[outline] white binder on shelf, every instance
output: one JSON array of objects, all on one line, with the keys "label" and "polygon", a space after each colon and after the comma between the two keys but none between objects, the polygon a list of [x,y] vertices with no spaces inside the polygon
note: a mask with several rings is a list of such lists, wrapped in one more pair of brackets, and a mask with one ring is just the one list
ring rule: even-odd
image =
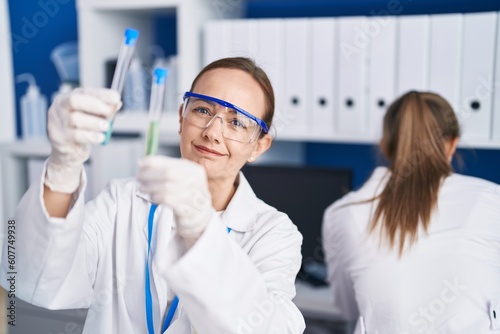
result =
[{"label": "white binder on shelf", "polygon": [[460,83],[462,79],[461,73],[462,61],[462,54],[463,14],[447,14],[445,15],[432,15],[431,18],[430,55],[429,74],[429,90],[442,96],[450,103],[456,113],[460,103]]},{"label": "white binder on shelf", "polygon": [[231,20],[216,20],[210,21],[205,25],[203,32],[204,34],[203,47],[203,67],[215,60],[226,57],[229,55],[231,48],[231,44],[233,36],[230,28],[231,24]]},{"label": "white binder on shelf", "polygon": [[396,87],[397,97],[411,90],[427,91],[429,78],[428,74],[429,68],[429,43],[430,27],[428,15],[421,15],[417,16],[404,16],[398,17],[399,32],[398,45],[398,62],[397,85]]},{"label": "white binder on shelf", "polygon": [[257,34],[256,59],[257,64],[262,67],[267,74],[273,86],[275,97],[275,112],[273,121],[273,125],[278,135],[280,134],[287,124],[287,114],[284,105],[284,79],[285,70],[284,62],[285,58],[284,45],[284,21],[280,19],[264,19],[255,21]]},{"label": "white binder on shelf", "polygon": [[336,130],[337,134],[350,136],[354,135],[358,136],[366,136],[367,129],[368,125],[366,105],[367,67],[367,56],[369,45],[369,38],[366,34],[367,22],[367,18],[363,17],[338,18],[339,39],[338,44],[338,73],[339,77],[338,86],[338,97],[336,107],[337,111]]},{"label": "white binder on shelf", "polygon": [[493,103],[492,116],[493,122],[492,131],[492,138],[494,143],[500,143],[500,15],[497,19],[497,25],[496,32],[497,30],[496,48],[495,61],[494,83],[493,90],[494,88]]},{"label": "white binder on shelf", "polygon": [[285,89],[284,104],[284,126],[282,133],[288,136],[297,138],[307,133],[310,129],[309,125],[310,103],[310,75],[311,51],[310,21],[307,19],[287,19],[285,22],[285,51],[283,60],[285,64],[285,80],[284,85]]},{"label": "white binder on shelf", "polygon": [[336,97],[336,80],[337,76],[335,64],[336,60],[335,47],[337,43],[335,36],[335,20],[332,18],[320,18],[311,20],[311,32],[312,42],[311,55],[312,57],[311,64],[312,106],[310,117],[312,134],[323,136],[332,136],[335,130],[334,123],[334,116]]},{"label": "white binder on shelf", "polygon": [[462,138],[465,143],[484,142],[491,141],[492,107],[493,79],[497,22],[497,13],[491,12],[487,13],[480,13],[464,14],[463,52],[461,90],[461,104],[457,114],[462,127],[463,133]]},{"label": "white binder on shelf", "polygon": [[392,16],[384,17],[370,17],[368,24],[373,34],[369,49],[369,79],[368,104],[368,108],[370,135],[377,140],[381,137],[383,124],[383,118],[388,106],[395,99],[396,59],[396,18]]},{"label": "white binder on shelf", "polygon": [[255,29],[251,29],[253,20],[245,19],[241,19],[237,20],[229,20],[226,28],[229,29],[228,35],[231,34],[231,44],[230,42],[228,57],[245,57],[255,59],[256,54],[255,53],[257,42],[257,34]]}]

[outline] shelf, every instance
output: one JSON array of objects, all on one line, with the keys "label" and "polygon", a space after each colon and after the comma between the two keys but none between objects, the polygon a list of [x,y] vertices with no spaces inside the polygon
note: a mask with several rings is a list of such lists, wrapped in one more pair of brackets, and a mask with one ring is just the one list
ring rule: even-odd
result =
[{"label": "shelf", "polygon": [[51,149],[49,141],[46,139],[35,139],[31,140],[24,140],[14,141],[2,144],[0,144],[0,152],[18,158],[37,158],[44,159],[48,157],[50,153]]},{"label": "shelf", "polygon": [[[309,142],[330,144],[377,145],[379,140],[371,137],[355,135],[351,136],[334,134],[326,134],[310,133],[294,134],[284,131],[277,134],[275,141],[288,142]],[[115,118],[113,130],[116,133],[134,134],[146,135],[149,125],[148,117],[146,112],[121,112]],[[178,135],[179,123],[178,114],[174,112],[168,112],[163,114],[160,126],[160,141],[164,144],[174,144],[179,142]],[[500,149],[500,142],[467,142],[461,141],[458,148],[471,149]]]},{"label": "shelf", "polygon": [[342,135],[328,134],[306,133],[299,134],[283,133],[278,133],[275,139],[277,141],[291,141],[314,142],[334,144],[351,144],[374,145],[378,143],[375,139],[367,137]]},{"label": "shelf", "polygon": [[206,21],[241,16],[243,12],[243,1],[230,1],[221,8],[211,1],[201,0],[77,0],[78,16],[80,85],[85,86],[104,87],[106,83],[104,70],[106,62],[111,59],[116,59],[121,45],[123,33],[126,28],[134,28],[140,31],[140,35],[135,52],[141,59],[149,59],[150,46],[156,44],[153,27],[155,21],[159,15],[172,14],[176,16],[178,71],[177,91],[181,92],[188,89],[201,68],[202,64],[202,54],[200,38],[202,34],[202,27]]},{"label": "shelf", "polygon": [[127,0],[80,0],[78,4],[80,8],[107,9],[116,9],[120,10],[135,9],[170,8],[175,8],[183,3],[194,2],[191,0],[144,0],[140,1],[132,0],[133,1]]},{"label": "shelf", "polygon": [[467,149],[500,149],[500,141],[494,142],[465,142],[461,140],[458,145],[458,148]]},{"label": "shelf", "polygon": [[[286,134],[278,135],[275,140],[280,141],[298,141],[331,144],[341,144],[378,145],[379,139],[356,136],[351,136],[353,137],[334,135],[336,134],[328,135],[320,135],[311,133],[309,134],[304,134],[298,135]],[[460,141],[458,147],[464,149],[500,149],[500,142],[468,142]]]},{"label": "shelf", "polygon": [[[139,111],[129,112],[125,111],[117,114],[113,123],[113,134],[137,134],[146,138],[149,127],[149,121],[147,112]],[[179,136],[178,132],[179,126],[179,117],[177,113],[171,112],[167,112],[162,115],[160,123],[160,144],[170,146],[179,144]]]}]

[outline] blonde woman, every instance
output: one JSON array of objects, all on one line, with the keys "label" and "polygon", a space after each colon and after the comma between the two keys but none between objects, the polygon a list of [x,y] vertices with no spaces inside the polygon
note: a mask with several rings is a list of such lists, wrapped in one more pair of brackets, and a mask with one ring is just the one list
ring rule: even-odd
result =
[{"label": "blonde woman", "polygon": [[349,320],[359,319],[358,332],[393,334],[416,333],[496,333],[500,328],[500,186],[491,182],[454,173],[450,164],[460,136],[460,130],[455,114],[449,104],[440,95],[412,91],[400,97],[389,107],[384,119],[383,137],[379,145],[390,166],[376,168],[367,182],[358,190],[350,193],[329,207],[324,214],[323,240],[328,268],[328,276],[335,304],[341,309],[345,318]]},{"label": "blonde woman", "polygon": [[[89,308],[83,333],[165,333],[169,334],[276,333],[300,334],[305,329],[304,319],[292,300],[295,294],[295,277],[301,265],[301,235],[288,217],[257,198],[240,170],[245,163],[254,161],[271,146],[272,139],[269,134],[274,112],[274,93],[268,77],[252,60],[244,58],[224,58],[207,65],[194,80],[179,109],[180,159],[158,155],[142,158],[136,179],[114,180],[92,201],[84,206],[83,197],[86,181],[83,163],[88,159],[91,145],[102,143],[109,119],[118,108],[120,100],[117,94],[105,89],[77,90],[56,100],[49,112],[48,134],[53,148],[42,178],[33,184],[22,199],[17,212],[17,242],[18,294],[21,299],[46,308]],[[5,275],[5,262],[1,274]]]}]

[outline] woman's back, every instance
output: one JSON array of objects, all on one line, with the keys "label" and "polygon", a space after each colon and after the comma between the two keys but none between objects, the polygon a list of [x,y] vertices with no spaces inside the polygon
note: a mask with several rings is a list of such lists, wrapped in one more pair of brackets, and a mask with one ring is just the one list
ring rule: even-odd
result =
[{"label": "woman's back", "polygon": [[[427,231],[420,227],[417,234],[417,241],[411,245],[407,243],[401,254],[384,242],[384,234],[380,237],[380,225],[370,234],[370,226],[379,200],[370,201],[382,192],[391,173],[387,168],[377,168],[368,182],[359,190],[349,194],[329,207],[325,212],[324,229],[325,250],[335,302],[344,312],[347,319],[355,319],[359,313],[363,316],[367,332],[388,334],[393,333],[490,333],[492,327],[490,306],[500,302],[500,186],[480,179],[454,174],[445,178],[439,189],[437,204],[431,215]],[[500,304],[496,315],[500,320]]]}]

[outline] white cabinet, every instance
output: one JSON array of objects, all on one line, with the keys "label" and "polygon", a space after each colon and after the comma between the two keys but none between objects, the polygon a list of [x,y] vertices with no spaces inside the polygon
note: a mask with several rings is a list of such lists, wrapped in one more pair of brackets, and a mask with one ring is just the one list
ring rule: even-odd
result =
[{"label": "white cabinet", "polygon": [[[125,28],[131,27],[140,30],[138,46],[136,50],[141,57],[155,41],[153,29],[155,20],[159,17],[175,15],[177,24],[178,80],[177,85],[179,93],[188,90],[192,81],[201,69],[201,41],[202,25],[208,20],[241,16],[242,1],[170,0],[77,0],[79,42],[80,80],[82,86],[105,87],[105,62],[117,57]],[[5,138],[5,142],[0,145],[0,213],[2,217],[13,217],[15,207],[28,186],[29,160],[33,159],[44,160],[50,152],[49,142],[14,142],[13,108],[13,96],[12,83],[7,86],[3,78],[12,78],[12,75],[0,76],[0,96],[2,101],[0,129],[0,142]],[[89,184],[92,190],[89,195],[93,198],[111,178],[128,177],[135,174],[136,162],[146,152],[143,138],[112,141],[108,146],[94,146],[88,167],[90,177]],[[166,114],[161,123],[161,138],[166,145],[161,148],[162,152],[177,157],[178,149],[173,147],[178,145],[178,115],[172,112]],[[129,113],[123,112],[115,120],[114,130],[127,133],[145,133],[148,128],[147,113]],[[0,49],[10,49],[10,44],[6,0],[0,0]],[[12,73],[12,65],[8,57],[0,57],[0,73]]]},{"label": "white cabinet", "polygon": [[241,8],[237,7],[238,2],[230,2],[195,0],[77,0],[80,61],[80,81],[83,86],[95,85],[103,87],[105,83],[104,72],[104,65],[107,60],[117,57],[124,29],[130,27],[140,30],[139,42],[136,51],[140,54],[154,43],[153,29],[153,22],[156,17],[163,15],[176,15],[177,21],[178,44],[177,46],[179,63],[178,86],[180,92],[188,89],[192,81],[201,68],[201,27],[208,20],[231,17],[240,15]]},{"label": "white cabinet", "polygon": [[[18,141],[0,145],[0,178],[3,182],[0,189],[1,193],[6,194],[2,202],[4,213],[1,222],[14,218],[14,211],[19,201],[30,185],[29,175],[33,176],[41,172],[39,166],[50,154],[50,142],[36,141]],[[88,194],[88,199],[93,198],[103,189],[110,179],[117,178],[127,178],[135,175],[138,159],[143,156],[146,148],[142,139],[122,139],[111,141],[109,145],[93,147],[90,158],[85,167],[89,176],[88,186],[91,190]],[[39,163],[32,163],[37,159]]]},{"label": "white cabinet", "polygon": [[[82,86],[105,87],[105,62],[117,57],[125,28],[130,27],[140,30],[140,34],[136,51],[141,58],[146,59],[149,48],[155,42],[154,38],[153,25],[155,18],[176,15],[178,72],[177,91],[181,93],[189,89],[192,81],[202,67],[201,48],[201,41],[202,27],[206,21],[241,16],[243,1],[169,0],[77,0],[80,72],[80,82]],[[118,115],[114,127],[114,131],[133,132],[147,132],[147,127],[140,127],[147,122],[145,112],[139,115],[130,115],[125,112]],[[176,133],[178,127],[174,115],[162,122],[164,126],[171,133]]]}]

